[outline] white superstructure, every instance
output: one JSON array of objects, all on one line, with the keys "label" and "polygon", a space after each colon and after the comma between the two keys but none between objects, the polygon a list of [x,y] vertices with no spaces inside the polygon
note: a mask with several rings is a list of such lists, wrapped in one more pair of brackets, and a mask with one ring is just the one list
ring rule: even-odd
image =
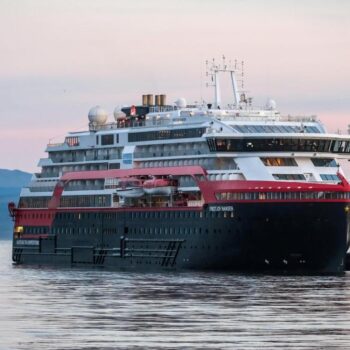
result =
[{"label": "white superstructure", "polygon": [[[339,159],[350,159],[350,135],[329,134],[319,120],[314,116],[286,116],[277,111],[275,101],[269,99],[265,107],[261,108],[253,107],[251,98],[247,97],[246,93],[239,90],[236,78],[236,67],[232,68],[223,61],[219,66],[213,60],[208,68],[208,75],[215,92],[215,103],[188,105],[184,98],[179,98],[173,106],[165,103],[165,95],[157,95],[153,104],[153,95],[143,95],[142,105],[114,109],[114,121],[107,121],[108,115],[100,106],[92,107],[89,113],[89,130],[82,132],[70,132],[61,144],[47,144],[48,157],[39,161],[40,173],[35,174],[29,186],[22,190],[21,201],[50,197],[59,178],[66,172],[120,169],[199,165],[208,170],[209,180],[286,180],[335,183],[340,181],[337,174],[342,171],[339,165]],[[109,184],[107,180],[72,181],[68,184],[63,196],[100,196],[105,195],[112,196],[118,184]],[[231,78],[233,97],[231,105],[222,106],[219,79],[220,74],[228,74]],[[190,178],[183,177],[179,185],[184,191],[195,186]]]}]

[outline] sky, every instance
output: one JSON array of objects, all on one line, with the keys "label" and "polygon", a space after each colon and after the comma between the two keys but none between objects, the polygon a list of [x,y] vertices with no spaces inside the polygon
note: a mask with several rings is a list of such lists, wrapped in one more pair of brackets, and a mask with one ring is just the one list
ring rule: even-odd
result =
[{"label": "sky", "polygon": [[[245,60],[245,86],[257,105],[263,105],[268,98],[274,98],[282,114],[318,115],[330,132],[345,132],[350,121],[350,1],[344,0],[185,0],[58,0],[0,0],[0,168],[19,169],[32,172],[37,171],[38,159],[46,156],[44,151],[47,142],[61,142],[67,132],[88,129],[87,113],[92,106],[101,105],[109,112],[111,120],[115,106],[140,103],[142,93],[166,93],[170,103],[180,97],[185,97],[188,102],[212,99],[213,91],[205,87],[205,61],[225,55],[229,60]],[[229,92],[223,91],[223,100],[229,102],[231,98]]]}]

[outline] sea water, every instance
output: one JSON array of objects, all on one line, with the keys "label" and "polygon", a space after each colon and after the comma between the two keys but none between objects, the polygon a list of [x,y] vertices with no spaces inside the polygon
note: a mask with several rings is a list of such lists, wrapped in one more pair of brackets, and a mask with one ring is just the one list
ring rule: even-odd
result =
[{"label": "sea water", "polygon": [[96,269],[58,268],[14,266],[11,261],[11,241],[0,241],[0,349],[198,349],[350,349],[350,272],[340,276],[288,276],[252,275],[233,273],[180,272],[149,273],[108,271]]}]

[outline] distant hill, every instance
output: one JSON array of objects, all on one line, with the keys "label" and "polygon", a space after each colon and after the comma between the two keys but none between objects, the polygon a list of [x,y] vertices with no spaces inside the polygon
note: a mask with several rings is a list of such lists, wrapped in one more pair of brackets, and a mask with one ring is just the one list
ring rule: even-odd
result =
[{"label": "distant hill", "polygon": [[9,238],[11,237],[12,225],[11,219],[8,214],[7,206],[8,202],[13,201],[17,204],[21,188],[29,183],[32,175],[28,173],[18,170],[14,170],[0,169],[0,239]]},{"label": "distant hill", "polygon": [[20,188],[27,184],[30,180],[32,175],[29,173],[18,170],[14,170],[0,169],[0,188],[7,188],[12,187],[10,188],[20,187]]}]

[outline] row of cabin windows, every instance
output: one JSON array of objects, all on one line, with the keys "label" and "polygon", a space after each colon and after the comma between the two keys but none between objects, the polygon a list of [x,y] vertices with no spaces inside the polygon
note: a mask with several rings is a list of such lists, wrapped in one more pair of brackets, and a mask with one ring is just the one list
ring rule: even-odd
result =
[{"label": "row of cabin windows", "polygon": [[234,139],[212,138],[208,138],[208,145],[211,152],[320,152],[343,153],[350,153],[350,141],[346,140],[330,140],[320,139],[274,138],[248,138]]},{"label": "row of cabin windows", "polygon": [[146,132],[128,133],[128,142],[152,141],[153,140],[177,139],[186,138],[197,138],[202,137],[206,130],[205,128],[193,128],[189,129],[182,129],[168,130],[152,131]]},{"label": "row of cabin windows", "polygon": [[54,218],[55,215],[52,213],[40,213],[33,212],[29,213],[20,213],[18,217],[20,218],[18,219],[50,219]]},{"label": "row of cabin windows", "polygon": [[48,207],[49,199],[50,201],[51,197],[41,197],[37,196],[39,197],[21,197],[19,201],[19,208],[46,208]]},{"label": "row of cabin windows", "polygon": [[[51,234],[68,234],[72,235],[77,234],[98,234],[102,231],[97,227],[54,227],[53,226]],[[102,232],[107,233],[112,233],[111,230],[107,231],[105,230]],[[115,229],[113,233],[117,233],[117,230]]]},{"label": "row of cabin windows", "polygon": [[[233,214],[228,214],[225,212],[192,212],[188,211],[174,212],[168,211],[170,212],[133,212],[124,214],[124,213],[118,214],[120,213],[58,213],[56,217],[61,220],[81,220],[85,219],[100,220],[117,220],[119,215],[121,215],[120,220],[125,215],[127,219],[175,219],[198,218],[216,218],[233,217]],[[30,213],[25,213],[19,214],[19,219],[53,219],[56,214],[50,213],[37,213],[34,212]]]},{"label": "row of cabin windows", "polygon": [[[138,227],[134,228],[130,228],[129,231],[132,234],[144,234],[157,235],[157,234],[161,235],[165,235],[170,234],[168,235],[177,234],[183,235],[204,234],[209,234],[209,229],[200,227],[143,227]],[[215,228],[210,230],[214,234],[223,232],[220,228]],[[229,213],[223,212],[227,215],[224,217],[234,217],[233,213]]]},{"label": "row of cabin windows", "polygon": [[304,175],[302,174],[272,174],[274,178],[274,179],[279,180],[304,180],[306,179]]},{"label": "row of cabin windows", "polygon": [[[105,162],[103,163],[88,163],[73,165],[55,166],[43,167],[41,173],[42,177],[58,177],[68,172],[87,171],[95,171],[113,169],[120,169],[120,162]],[[105,158],[108,159],[108,157]]]},{"label": "row of cabin windows", "polygon": [[26,234],[47,234],[48,232],[48,227],[32,226],[25,226],[23,230],[23,233]]},{"label": "row of cabin windows", "polygon": [[97,220],[122,220],[145,219],[187,219],[191,218],[195,219],[202,218],[218,218],[233,217],[233,214],[224,212],[196,211],[140,211],[134,211],[136,212],[122,213],[58,213],[56,217],[60,220],[84,220],[88,219]]},{"label": "row of cabin windows", "polygon": [[339,177],[335,174],[320,174],[321,179],[325,181],[339,181]]},{"label": "row of cabin windows", "polygon": [[[220,228],[216,228],[209,230],[208,228],[196,227],[138,227],[136,228],[130,228],[128,233],[132,234],[161,235],[180,235],[209,234],[210,231],[215,234],[223,232]],[[52,228],[52,234],[68,234],[72,235],[77,234],[98,234],[102,232],[100,228],[96,227],[62,227],[58,226]],[[47,228],[33,227],[26,227],[26,233],[47,233]],[[104,234],[117,234],[119,229],[115,228],[104,228],[103,231]],[[28,228],[30,230],[27,232]]]},{"label": "row of cabin windows", "polygon": [[108,163],[97,163],[91,164],[87,163],[83,165],[77,165],[55,166],[43,166],[41,173],[41,177],[48,178],[59,177],[63,174],[69,172],[82,171],[86,171],[107,170],[108,168]]},{"label": "row of cabin windows", "polygon": [[307,191],[308,192],[219,192],[214,194],[218,200],[281,200],[301,200],[305,199],[320,200],[328,199],[337,200],[345,200],[350,199],[350,192],[335,192],[319,191],[315,191],[311,192]]},{"label": "row of cabin windows", "polygon": [[79,146],[80,142],[79,137],[75,136],[67,136],[65,139],[65,143],[70,147]]},{"label": "row of cabin windows", "polygon": [[[111,207],[111,199],[110,195],[89,195],[87,196],[64,196],[60,198],[60,207]],[[19,208],[47,208],[51,197],[21,197],[19,203]]]},{"label": "row of cabin windows", "polygon": [[[305,176],[302,174],[273,174],[273,177],[277,180],[306,180]],[[339,177],[335,174],[320,174],[321,179],[325,181],[340,181]]]},{"label": "row of cabin windows", "polygon": [[[264,164],[266,166],[299,166],[294,158],[270,157],[264,157],[260,159]],[[335,159],[327,158],[311,158],[312,164],[316,167],[338,167],[337,163]]]},{"label": "row of cabin windows", "polygon": [[111,205],[111,199],[110,195],[89,195],[87,196],[65,196],[61,197],[60,202],[60,207],[110,207]]},{"label": "row of cabin windows", "polygon": [[305,126],[301,127],[301,126],[278,125],[277,125],[232,125],[236,130],[242,133],[320,133],[320,131],[317,127],[313,126]]},{"label": "row of cabin windows", "polygon": [[315,167],[337,167],[338,165],[335,159],[329,158],[311,158],[311,160]]},{"label": "row of cabin windows", "polygon": [[261,158],[261,160],[265,166],[299,166],[294,158],[275,158],[271,157],[269,158]]}]

